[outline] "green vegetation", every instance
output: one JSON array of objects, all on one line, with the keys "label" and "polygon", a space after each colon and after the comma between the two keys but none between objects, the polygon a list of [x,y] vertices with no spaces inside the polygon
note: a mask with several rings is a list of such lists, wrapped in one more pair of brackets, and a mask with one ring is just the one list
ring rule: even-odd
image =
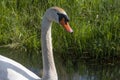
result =
[{"label": "green vegetation", "polygon": [[0,46],[3,47],[6,45],[10,44],[14,44],[16,45],[11,48],[18,49],[28,52],[26,54],[31,56],[34,55],[41,53],[40,31],[41,28],[40,25],[42,18],[43,15],[46,9],[53,6],[58,6],[63,8],[68,14],[70,18],[70,24],[74,31],[74,33],[72,34],[68,33],[59,25],[55,23],[53,23],[52,31],[53,43],[54,49],[53,49],[56,56],[61,58],[68,63],[70,64],[72,63],[68,60],[77,60],[81,58],[87,59],[90,58],[101,59],[105,58],[118,57],[120,56],[120,4],[119,0],[58,0],[60,1],[54,0],[0,0]]}]

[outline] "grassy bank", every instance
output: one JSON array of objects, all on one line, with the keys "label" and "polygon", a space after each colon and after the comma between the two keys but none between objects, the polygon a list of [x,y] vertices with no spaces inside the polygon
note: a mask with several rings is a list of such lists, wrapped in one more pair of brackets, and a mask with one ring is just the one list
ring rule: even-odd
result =
[{"label": "grassy bank", "polygon": [[68,33],[57,24],[53,23],[52,32],[54,51],[55,55],[60,57],[63,58],[63,61],[69,60],[73,59],[71,60],[82,58],[97,58],[95,59],[104,58],[109,58],[113,57],[120,56],[120,4],[119,0],[91,0],[93,1],[87,0],[72,0],[74,1],[62,0],[57,1],[55,0],[1,0],[0,3],[0,46],[2,46],[10,44],[18,44],[14,46],[11,47],[13,48],[17,48],[26,51],[30,56],[41,53],[40,31],[41,27],[40,25],[42,18],[43,15],[46,9],[52,6],[58,6],[64,8],[65,10],[68,14],[70,18],[70,24],[74,31],[74,32],[75,33],[71,34]]}]

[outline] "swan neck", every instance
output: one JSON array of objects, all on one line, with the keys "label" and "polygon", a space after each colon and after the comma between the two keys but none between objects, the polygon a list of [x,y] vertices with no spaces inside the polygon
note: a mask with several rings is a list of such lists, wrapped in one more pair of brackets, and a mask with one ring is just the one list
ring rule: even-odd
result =
[{"label": "swan neck", "polygon": [[45,17],[44,16],[42,23],[41,33],[41,37],[42,41],[41,39],[42,43],[41,41],[42,46],[42,50],[43,64],[43,80],[57,80],[57,74],[54,61],[52,47],[52,43],[51,32],[51,28],[52,22],[50,21]]}]

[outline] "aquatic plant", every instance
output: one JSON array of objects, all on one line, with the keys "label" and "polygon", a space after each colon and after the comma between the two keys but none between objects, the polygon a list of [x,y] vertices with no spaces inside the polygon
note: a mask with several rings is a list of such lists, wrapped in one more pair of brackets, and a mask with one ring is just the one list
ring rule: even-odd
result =
[{"label": "aquatic plant", "polygon": [[74,31],[74,33],[72,34],[68,34],[57,24],[53,23],[54,27],[53,28],[53,38],[54,53],[64,59],[62,60],[68,62],[70,61],[68,60],[75,60],[81,58],[97,58],[95,59],[102,58],[108,58],[118,56],[120,55],[120,5],[119,0],[91,0],[93,1],[87,0],[70,0],[72,1],[64,0],[58,0],[60,1],[52,0],[1,0],[0,3],[0,44],[1,46],[10,44],[14,44],[16,43],[20,45],[16,46],[19,49],[29,52],[28,55],[31,56],[41,53],[40,32],[40,25],[43,14],[47,8],[51,7],[52,6],[58,6],[64,8],[70,17],[70,24]]}]

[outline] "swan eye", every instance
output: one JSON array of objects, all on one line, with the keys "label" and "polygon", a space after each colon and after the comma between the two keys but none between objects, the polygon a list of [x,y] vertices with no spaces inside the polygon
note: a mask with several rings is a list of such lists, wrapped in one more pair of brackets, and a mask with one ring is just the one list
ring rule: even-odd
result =
[{"label": "swan eye", "polygon": [[64,20],[65,23],[69,22],[69,19],[67,15],[61,13],[57,13],[59,18],[59,23],[63,18]]}]

